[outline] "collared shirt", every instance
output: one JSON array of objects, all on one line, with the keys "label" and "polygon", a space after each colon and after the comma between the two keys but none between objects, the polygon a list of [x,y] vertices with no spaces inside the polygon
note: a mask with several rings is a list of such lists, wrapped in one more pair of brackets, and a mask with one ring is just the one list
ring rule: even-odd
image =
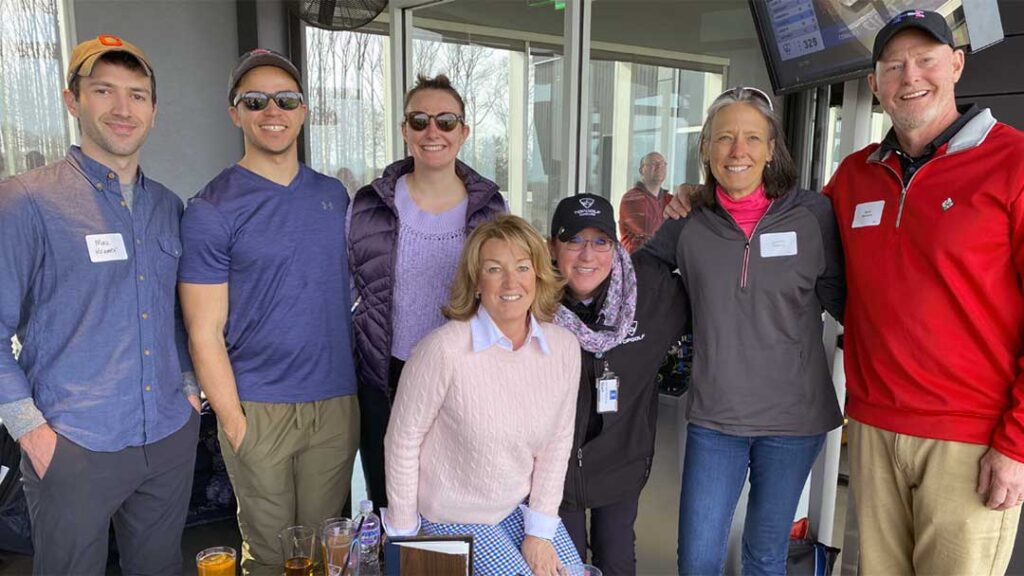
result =
[{"label": "collared shirt", "polygon": [[910,156],[903,151],[894,129],[890,129],[880,145],[882,155],[889,152],[896,153],[901,165],[903,183],[905,187],[917,171],[933,157],[938,148],[950,140],[975,116],[982,111],[976,103],[971,105],[958,107],[959,117],[930,143],[926,145],[921,155],[915,158]]},{"label": "collared shirt", "polygon": [[643,183],[638,181],[621,199],[619,209],[619,228],[622,245],[631,253],[635,252],[655,234],[664,221],[663,211],[673,196],[664,188],[659,189],[658,194],[652,194],[648,191]]},{"label": "collared shirt", "polygon": [[191,370],[182,323],[176,307],[176,279],[180,254],[179,225],[183,202],[169,190],[139,172],[134,191],[134,210],[129,211],[122,195],[118,175],[72,146],[64,160],[0,182],[0,310],[0,340],[6,341],[16,334],[23,347],[18,361],[7,351],[0,353],[0,406],[29,408],[46,420],[60,435],[90,450],[107,452],[153,443],[180,429],[187,422],[191,408],[182,391],[182,372]]},{"label": "collared shirt", "polygon": [[[514,347],[512,342],[498,327],[482,305],[479,305],[476,313],[470,320],[470,325],[474,352],[480,352],[496,345],[508,351],[513,351]],[[530,329],[524,345],[532,341],[536,341],[543,353],[547,355],[550,351],[543,330],[535,317],[531,313],[530,318]]]}]

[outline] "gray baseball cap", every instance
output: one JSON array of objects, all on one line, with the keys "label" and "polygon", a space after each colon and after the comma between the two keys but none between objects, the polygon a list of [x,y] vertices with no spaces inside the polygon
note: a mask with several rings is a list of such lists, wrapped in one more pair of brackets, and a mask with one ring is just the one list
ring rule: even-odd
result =
[{"label": "gray baseball cap", "polygon": [[229,78],[228,91],[229,100],[242,77],[252,69],[262,66],[273,66],[286,72],[294,78],[299,87],[299,92],[304,92],[300,73],[294,64],[283,55],[272,50],[261,48],[256,48],[245,53],[239,59]]}]

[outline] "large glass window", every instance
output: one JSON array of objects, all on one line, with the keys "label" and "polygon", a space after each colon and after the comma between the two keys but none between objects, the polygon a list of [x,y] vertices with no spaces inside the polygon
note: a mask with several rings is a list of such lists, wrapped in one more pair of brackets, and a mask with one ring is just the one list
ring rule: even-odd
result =
[{"label": "large glass window", "polygon": [[386,26],[375,24],[362,30],[337,32],[305,27],[307,93],[309,100],[309,117],[305,125],[309,133],[308,164],[319,172],[335,176],[345,184],[351,194],[380,174],[394,156],[388,112],[390,100],[389,79],[389,40]]},{"label": "large glass window", "polygon": [[57,159],[64,155],[69,144],[67,117],[62,98],[64,67],[62,63],[62,14],[59,0],[0,0],[0,178],[16,174]]},{"label": "large glass window", "polygon": [[588,168],[587,191],[609,198],[617,206],[621,197],[638,179],[641,159],[650,152],[659,152],[666,159],[667,167],[664,187],[669,188],[671,183],[698,182],[700,177],[697,143],[706,107],[721,90],[723,74],[633,62],[626,60],[594,60],[590,68],[590,154]]},{"label": "large glass window", "polygon": [[621,196],[639,180],[640,160],[650,152],[660,152],[667,162],[666,176],[661,186],[670,190],[682,183],[699,183],[703,178],[699,161],[698,139],[708,105],[726,88],[738,85],[758,87],[770,93],[771,87],[747,2],[731,0],[677,3],[670,17],[660,3],[625,0],[601,0],[592,3],[589,140],[587,190],[608,197],[619,213]]},{"label": "large glass window", "polygon": [[530,6],[460,0],[414,10],[413,73],[429,75],[446,74],[465,99],[467,121],[472,133],[458,156],[481,174],[495,181],[503,191],[513,213],[524,217],[545,234],[553,208],[566,193],[561,188],[564,160],[562,84],[563,65],[561,42],[563,14],[551,4]]}]

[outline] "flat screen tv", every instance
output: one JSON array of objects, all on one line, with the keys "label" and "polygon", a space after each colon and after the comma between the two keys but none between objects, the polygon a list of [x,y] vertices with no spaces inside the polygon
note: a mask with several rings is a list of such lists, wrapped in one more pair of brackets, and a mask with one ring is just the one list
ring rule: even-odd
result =
[{"label": "flat screen tv", "polygon": [[947,18],[958,46],[968,45],[967,29],[961,0],[749,0],[775,94],[784,94],[864,76],[871,72],[871,52],[876,33],[890,18],[907,9],[935,10]]}]

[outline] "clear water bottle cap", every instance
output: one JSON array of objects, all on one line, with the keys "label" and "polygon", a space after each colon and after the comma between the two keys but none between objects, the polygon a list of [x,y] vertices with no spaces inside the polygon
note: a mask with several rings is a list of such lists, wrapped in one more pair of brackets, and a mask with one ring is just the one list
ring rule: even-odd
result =
[{"label": "clear water bottle cap", "polygon": [[372,500],[361,500],[359,509],[361,513],[367,513],[372,512],[373,508],[373,504]]}]

